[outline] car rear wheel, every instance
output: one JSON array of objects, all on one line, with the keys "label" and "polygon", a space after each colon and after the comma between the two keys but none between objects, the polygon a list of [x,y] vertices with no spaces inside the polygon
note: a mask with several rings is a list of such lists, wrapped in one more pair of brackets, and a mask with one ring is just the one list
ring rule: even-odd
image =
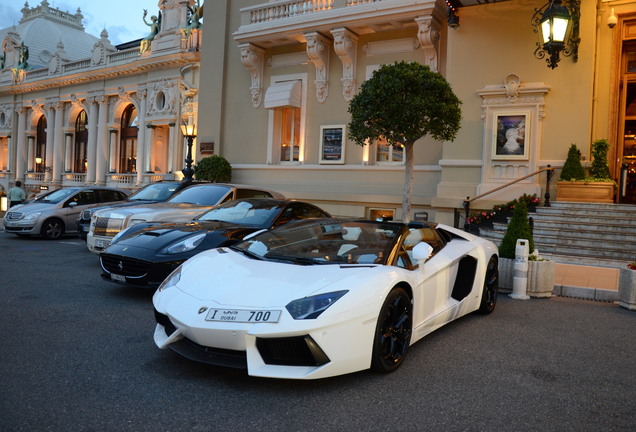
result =
[{"label": "car rear wheel", "polygon": [[401,364],[406,355],[410,342],[412,330],[412,312],[413,308],[411,298],[403,288],[396,287],[389,294],[385,300],[379,314],[373,348],[371,366],[372,369],[378,372],[387,373],[396,370]]},{"label": "car rear wheel", "polygon": [[478,312],[482,314],[490,314],[495,308],[498,295],[498,262],[497,258],[493,256],[489,261],[486,269],[486,273],[480,306]]},{"label": "car rear wheel", "polygon": [[64,231],[64,227],[63,223],[60,219],[52,218],[45,221],[42,226],[41,230],[41,234],[43,238],[50,240],[54,240],[59,239],[62,235]]}]

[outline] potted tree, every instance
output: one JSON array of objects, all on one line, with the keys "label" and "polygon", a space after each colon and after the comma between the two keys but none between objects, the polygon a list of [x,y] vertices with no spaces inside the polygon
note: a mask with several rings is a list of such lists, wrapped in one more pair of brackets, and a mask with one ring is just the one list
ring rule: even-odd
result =
[{"label": "potted tree", "polygon": [[528,296],[536,298],[546,298],[551,297],[554,286],[555,272],[555,262],[543,259],[534,248],[533,234],[528,217],[528,211],[526,201],[520,200],[515,205],[511,219],[499,249],[499,265],[500,287],[512,289],[513,285],[516,243],[519,238],[528,240],[531,253],[528,260],[528,268],[526,292]]},{"label": "potted tree", "polygon": [[575,144],[571,144],[566,162],[564,164],[559,181],[557,181],[557,200],[561,201],[613,203],[615,183],[611,178],[607,157],[609,145],[606,139],[600,139],[595,141],[592,145],[592,153],[593,161],[591,167],[591,177],[586,177],[585,172],[580,159],[580,152]]}]

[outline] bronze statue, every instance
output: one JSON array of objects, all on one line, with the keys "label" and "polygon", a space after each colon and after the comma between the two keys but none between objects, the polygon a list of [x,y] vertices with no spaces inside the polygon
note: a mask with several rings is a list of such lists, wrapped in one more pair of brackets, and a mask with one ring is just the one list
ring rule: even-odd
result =
[{"label": "bronze statue", "polygon": [[159,32],[161,28],[161,11],[159,11],[158,16],[151,16],[151,23],[146,22],[147,11],[148,10],[144,9],[143,20],[146,25],[150,27],[150,34],[141,41],[140,52],[143,53],[149,50],[151,42]]},{"label": "bronze statue", "polygon": [[201,28],[201,23],[200,21],[203,15],[203,9],[200,5],[199,0],[197,0],[197,4],[192,6],[187,5],[189,14],[186,23],[186,27],[181,29],[181,32],[184,39],[188,39],[192,31],[192,30]]}]

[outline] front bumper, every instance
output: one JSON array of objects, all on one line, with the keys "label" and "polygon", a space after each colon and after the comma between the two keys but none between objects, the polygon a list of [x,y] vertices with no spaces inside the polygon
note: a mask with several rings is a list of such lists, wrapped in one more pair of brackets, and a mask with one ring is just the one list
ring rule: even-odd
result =
[{"label": "front bumper", "polygon": [[38,221],[20,221],[22,220],[14,221],[10,221],[4,220],[3,222],[4,228],[6,232],[22,234],[39,234],[39,225]]},{"label": "front bumper", "polygon": [[97,236],[94,235],[89,232],[86,238],[87,246],[90,251],[94,253],[99,254],[109,246],[111,242],[113,237]]},{"label": "front bumper", "polygon": [[174,260],[166,262],[152,262],[134,258],[110,254],[100,254],[100,264],[103,271],[102,278],[117,283],[135,286],[157,288],[169,274],[186,260]]},{"label": "front bumper", "polygon": [[155,344],[162,349],[169,348],[189,359],[218,366],[245,369],[253,376],[294,379],[315,379],[344,374],[370,368],[372,347],[377,317],[358,317],[349,319],[342,317],[319,324],[320,320],[294,320],[284,311],[279,322],[254,324],[248,323],[212,322],[205,320],[206,313],[196,313],[197,307],[185,323],[155,309],[157,323],[154,334]]}]

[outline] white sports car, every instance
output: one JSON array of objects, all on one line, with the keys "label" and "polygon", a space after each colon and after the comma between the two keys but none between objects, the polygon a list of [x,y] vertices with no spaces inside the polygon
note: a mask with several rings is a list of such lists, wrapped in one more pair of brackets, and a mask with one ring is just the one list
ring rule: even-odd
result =
[{"label": "white sports car", "polygon": [[154,340],[158,348],[168,348],[190,359],[220,366],[243,368],[252,376],[303,379],[323,378],[371,368],[381,372],[391,372],[400,366],[410,345],[445,324],[474,311],[488,314],[495,308],[498,291],[498,249],[493,243],[451,227],[431,223],[419,224],[327,219],[298,222],[266,232],[256,233],[237,245],[205,251],[186,261],[162,283],[153,298],[156,320]]}]

